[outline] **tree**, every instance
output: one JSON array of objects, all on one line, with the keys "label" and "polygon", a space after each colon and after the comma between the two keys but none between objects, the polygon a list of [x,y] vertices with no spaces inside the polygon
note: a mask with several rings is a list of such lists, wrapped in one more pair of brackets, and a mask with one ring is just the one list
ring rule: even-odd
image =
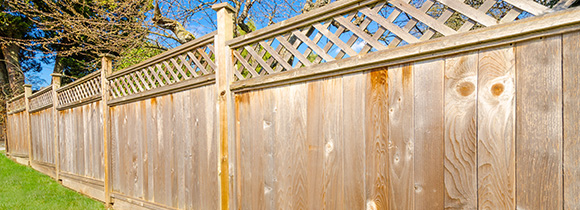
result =
[{"label": "tree", "polygon": [[[9,6],[20,13],[35,25],[35,29],[48,36],[37,37],[33,39],[20,39],[14,40],[28,46],[35,46],[43,53],[54,56],[57,63],[61,62],[66,57],[82,55],[94,60],[102,53],[107,53],[115,55],[120,55],[125,51],[141,44],[149,34],[148,25],[143,24],[147,18],[147,12],[152,9],[152,0],[124,0],[120,1],[106,0],[33,0],[29,1],[15,0],[6,0]],[[84,57],[80,60],[87,61]],[[60,71],[57,67],[56,72]]]}]

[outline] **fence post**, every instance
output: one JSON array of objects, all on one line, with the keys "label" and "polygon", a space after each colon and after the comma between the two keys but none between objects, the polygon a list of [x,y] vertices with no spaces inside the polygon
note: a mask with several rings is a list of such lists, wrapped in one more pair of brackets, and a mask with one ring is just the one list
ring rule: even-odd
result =
[{"label": "fence post", "polygon": [[[227,3],[221,3],[211,6],[217,13],[217,34],[214,41],[216,63],[217,67],[216,71],[217,99],[218,130],[219,148],[218,174],[220,182],[220,205],[222,210],[226,210],[230,209],[229,203],[230,193],[230,186],[235,182],[230,182],[230,178],[233,178],[234,171],[233,164],[229,165],[228,154],[233,154],[228,149],[228,144],[232,144],[234,139],[234,133],[232,129],[235,127],[234,121],[233,96],[230,91],[229,87],[233,79],[233,74],[231,68],[231,50],[224,42],[233,39],[233,7]],[[234,155],[229,155],[230,159],[233,159]]]},{"label": "fence post", "polygon": [[109,54],[101,54],[101,92],[102,96],[101,105],[103,116],[103,142],[104,160],[105,178],[104,182],[105,202],[107,208],[110,208],[112,203],[110,194],[112,190],[110,178],[111,178],[110,157],[110,130],[109,109],[107,103],[109,99],[109,87],[108,82],[106,77],[112,73],[112,62],[113,56]]},{"label": "fence post", "polygon": [[51,73],[52,81],[52,90],[53,108],[52,106],[53,112],[53,126],[54,130],[53,130],[55,163],[55,180],[60,181],[60,174],[59,176],[60,168],[60,159],[59,136],[59,128],[58,109],[57,111],[58,103],[58,96],[56,91],[61,85],[61,77],[62,75],[54,73],[52,75]]},{"label": "fence post", "polygon": [[31,163],[33,159],[32,139],[31,136],[32,135],[31,130],[30,110],[30,106],[28,97],[32,96],[32,91],[31,87],[33,87],[29,84],[25,84],[24,87],[25,93],[24,97],[25,105],[25,113],[27,124],[27,139],[29,148],[28,161],[28,165],[31,166]]}]

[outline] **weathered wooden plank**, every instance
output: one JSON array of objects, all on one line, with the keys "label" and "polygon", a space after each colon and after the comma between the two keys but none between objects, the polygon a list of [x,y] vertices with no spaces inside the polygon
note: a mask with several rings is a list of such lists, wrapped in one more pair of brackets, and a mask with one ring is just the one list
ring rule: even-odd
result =
[{"label": "weathered wooden plank", "polygon": [[157,160],[158,138],[157,115],[157,107],[156,98],[146,100],[146,107],[147,111],[146,119],[147,127],[147,151],[147,171],[143,174],[147,174],[147,186],[145,192],[145,200],[150,201],[156,201],[156,191],[158,184],[156,184],[157,180],[158,163]]},{"label": "weathered wooden plank", "polygon": [[202,170],[204,168],[207,155],[203,151],[207,147],[205,137],[207,139],[205,129],[206,124],[205,113],[201,110],[205,110],[206,102],[204,95],[197,91],[191,91],[188,100],[191,104],[190,108],[192,111],[191,116],[188,120],[190,126],[192,127],[190,135],[194,138],[186,144],[191,155],[186,158],[186,170],[190,174],[185,178],[185,182],[187,183],[185,191],[188,209],[203,209],[202,203],[205,193],[201,193],[202,186],[204,185],[205,181]]},{"label": "weathered wooden plank", "polygon": [[319,105],[321,110],[320,115],[315,115],[312,117],[317,117],[321,119],[321,129],[318,137],[323,140],[323,148],[320,148],[324,151],[323,180],[323,188],[322,195],[324,199],[323,204],[323,209],[344,209],[344,146],[344,142],[342,128],[343,124],[342,105],[343,100],[342,83],[342,77],[336,77],[319,81],[318,92],[310,94],[308,96],[320,97],[320,103]]},{"label": "weathered wooden plank", "polygon": [[562,63],[561,35],[552,37],[536,39],[517,44],[516,53],[516,69],[517,73],[516,92],[517,117],[516,136],[517,141],[516,145],[516,172],[517,176],[516,185],[516,203],[518,208],[525,209],[562,209],[562,122]]},{"label": "weathered wooden plank", "polygon": [[264,184],[263,188],[264,200],[263,209],[275,209],[275,199],[276,195],[275,186],[277,180],[274,167],[276,166],[274,153],[275,151],[276,132],[275,128],[278,121],[275,121],[278,110],[276,96],[282,94],[278,89],[264,89],[261,101],[262,110],[255,110],[262,115],[258,124],[261,130],[261,134],[260,138],[263,145],[263,153],[261,154],[262,158],[261,158],[263,170],[261,173],[263,173]]},{"label": "weathered wooden plank", "polygon": [[165,103],[162,97],[158,97],[151,100],[155,103],[155,115],[156,117],[153,123],[157,124],[156,125],[157,131],[157,135],[155,139],[155,155],[154,188],[154,202],[157,203],[163,204],[167,203],[167,199],[169,192],[167,192],[166,185],[170,184],[165,180],[165,172],[168,167],[164,157],[166,156],[165,149],[167,146],[165,138],[167,128],[168,120],[165,115],[163,111]]},{"label": "weathered wooden plank", "polygon": [[250,112],[250,92],[236,95],[237,116],[238,116],[236,121],[239,126],[238,130],[239,134],[236,141],[236,153],[238,154],[237,161],[238,175],[237,173],[239,183],[237,191],[237,197],[239,209],[247,209],[252,206],[247,197],[245,196],[251,196],[250,186],[251,176],[246,175],[246,171],[250,170],[253,162],[247,160],[251,149],[249,141],[252,139]]},{"label": "weathered wooden plank", "polygon": [[275,127],[276,139],[274,143],[274,159],[275,163],[274,169],[276,178],[275,197],[275,209],[302,209],[307,207],[307,169],[308,165],[307,160],[310,148],[306,141],[307,123],[307,86],[303,83],[275,89],[274,94],[276,103],[275,107],[276,111],[274,127]]},{"label": "weathered wooden plank", "polygon": [[343,90],[343,107],[342,111],[343,117],[343,125],[342,125],[344,144],[344,200],[344,209],[365,209],[365,140],[365,134],[364,129],[361,129],[361,125],[365,125],[365,113],[358,110],[364,110],[365,106],[365,93],[367,86],[367,79],[366,74],[359,73],[357,74],[343,76],[342,88]]},{"label": "weathered wooden plank", "polygon": [[513,47],[509,45],[479,52],[478,87],[478,133],[478,187],[479,209],[515,209],[515,106],[515,57]]},{"label": "weathered wooden plank", "polygon": [[134,125],[135,130],[136,134],[135,139],[135,145],[134,158],[136,158],[135,175],[137,179],[133,180],[136,189],[135,192],[135,198],[144,198],[144,183],[146,183],[144,172],[145,164],[146,164],[145,160],[144,151],[143,151],[146,147],[147,142],[145,141],[146,137],[146,121],[145,116],[146,116],[144,108],[145,107],[146,101],[135,102],[134,114],[136,115],[135,119],[136,121]]},{"label": "weathered wooden plank", "polygon": [[476,160],[477,156],[477,143],[476,139],[477,121],[476,109],[478,53],[470,53],[445,58],[445,160],[444,164],[445,168],[444,176],[445,184],[445,209],[473,209],[477,208],[477,164]]},{"label": "weathered wooden plank", "polygon": [[414,109],[415,115],[414,120],[415,138],[414,155],[415,209],[443,209],[445,204],[444,185],[444,66],[444,59],[436,59],[414,63],[414,71],[413,75],[415,96],[414,97]]},{"label": "weathered wooden plank", "polygon": [[325,141],[322,137],[323,124],[321,117],[324,111],[321,105],[323,101],[321,89],[322,81],[318,81],[307,84],[308,89],[307,96],[307,118],[306,143],[308,146],[308,150],[306,164],[307,171],[306,180],[306,203],[308,209],[320,209],[325,200],[323,196],[324,180],[324,155],[325,149],[324,145]]},{"label": "weathered wooden plank", "polygon": [[389,133],[388,139],[389,145],[388,149],[389,159],[389,185],[388,183],[390,209],[413,209],[414,203],[414,153],[414,114],[413,109],[414,105],[413,88],[413,67],[408,64],[389,67],[387,78],[389,113],[388,127]]},{"label": "weathered wooden plank", "polygon": [[174,107],[175,107],[174,112],[174,133],[176,137],[175,142],[174,150],[175,156],[175,178],[173,184],[175,184],[173,191],[175,194],[174,200],[178,200],[177,201],[176,205],[172,206],[180,209],[184,209],[185,205],[185,186],[190,183],[185,183],[185,164],[184,160],[186,156],[185,153],[185,145],[187,140],[192,140],[191,136],[186,136],[186,130],[189,130],[190,124],[186,124],[187,120],[190,116],[190,111],[189,107],[185,107],[190,105],[184,99],[190,94],[186,92],[179,92],[174,94],[174,98],[172,102]]},{"label": "weathered wooden plank", "polygon": [[366,173],[365,177],[366,199],[366,203],[367,209],[387,209],[389,206],[389,199],[390,197],[388,188],[389,180],[389,170],[388,138],[389,134],[388,129],[389,122],[388,115],[388,99],[387,68],[382,68],[366,73],[368,78],[366,81],[368,85],[365,94],[365,125],[365,141]]},{"label": "weathered wooden plank", "polygon": [[[217,123],[218,118],[216,114],[217,110],[213,107],[216,107],[215,94],[217,90],[217,85],[211,85],[206,89],[205,95],[206,103],[211,104],[210,106],[205,106],[206,119],[207,119],[206,125],[207,139],[206,137],[208,152],[207,151],[208,162],[208,166],[207,166],[209,173],[206,174],[209,181],[207,181],[204,190],[210,198],[215,198],[220,196],[220,190],[214,187],[219,185],[220,181],[218,178],[219,174],[218,169],[214,166],[219,164],[219,154],[220,143],[217,141],[218,133],[217,135],[218,130],[215,126],[216,121]],[[218,209],[220,205],[219,200],[215,199],[206,199],[204,202],[204,206],[207,206],[208,209]],[[232,146],[233,149],[233,143]]]},{"label": "weathered wooden plank", "polygon": [[563,79],[564,125],[564,161],[563,165],[564,169],[564,210],[580,209],[580,152],[580,132],[578,128],[580,128],[580,66],[577,64],[580,59],[580,32],[576,32],[563,35]]},{"label": "weathered wooden plank", "polygon": [[267,109],[265,106],[265,98],[266,90],[252,92],[250,95],[251,100],[249,109],[251,124],[247,125],[246,129],[248,129],[252,132],[251,137],[247,142],[251,148],[246,159],[242,157],[242,161],[252,161],[251,167],[248,171],[251,175],[251,180],[248,182],[246,187],[250,188],[248,196],[251,203],[250,209],[265,209],[265,179],[264,175],[265,167],[264,163],[265,155],[265,149],[266,139],[264,139],[264,126],[263,114]]},{"label": "weathered wooden plank", "polygon": [[[175,123],[182,123],[176,121],[176,117],[177,113],[175,112],[176,108],[174,102],[175,95],[173,94],[169,95],[163,96],[164,100],[164,104],[166,108],[164,111],[165,116],[168,121],[168,124],[165,124],[164,133],[168,135],[164,140],[169,142],[165,143],[170,147],[165,147],[164,153],[165,153],[166,162],[169,167],[166,173],[166,182],[167,192],[169,197],[168,201],[166,205],[175,207],[177,204],[177,175],[176,156],[177,156],[175,147],[176,147],[177,136],[175,130]],[[172,125],[170,127],[166,125]]]}]

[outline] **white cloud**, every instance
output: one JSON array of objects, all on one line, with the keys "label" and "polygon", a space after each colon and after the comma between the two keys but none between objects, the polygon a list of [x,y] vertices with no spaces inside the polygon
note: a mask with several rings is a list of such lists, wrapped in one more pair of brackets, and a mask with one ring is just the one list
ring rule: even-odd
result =
[{"label": "white cloud", "polygon": [[358,41],[360,42],[356,42],[352,47],[353,50],[357,52],[359,52],[367,43],[364,41]]}]

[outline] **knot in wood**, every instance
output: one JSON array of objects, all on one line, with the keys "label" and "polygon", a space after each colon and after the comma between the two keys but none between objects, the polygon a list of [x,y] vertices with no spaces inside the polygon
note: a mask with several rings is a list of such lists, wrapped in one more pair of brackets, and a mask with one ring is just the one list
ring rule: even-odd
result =
[{"label": "knot in wood", "polygon": [[491,88],[491,91],[492,95],[496,96],[496,97],[501,95],[503,93],[504,89],[505,89],[503,84],[499,83],[496,83],[498,84],[494,84]]},{"label": "knot in wood", "polygon": [[471,95],[474,91],[475,89],[475,85],[471,82],[464,82],[458,85],[457,85],[456,89],[459,94],[463,96],[467,96]]}]

